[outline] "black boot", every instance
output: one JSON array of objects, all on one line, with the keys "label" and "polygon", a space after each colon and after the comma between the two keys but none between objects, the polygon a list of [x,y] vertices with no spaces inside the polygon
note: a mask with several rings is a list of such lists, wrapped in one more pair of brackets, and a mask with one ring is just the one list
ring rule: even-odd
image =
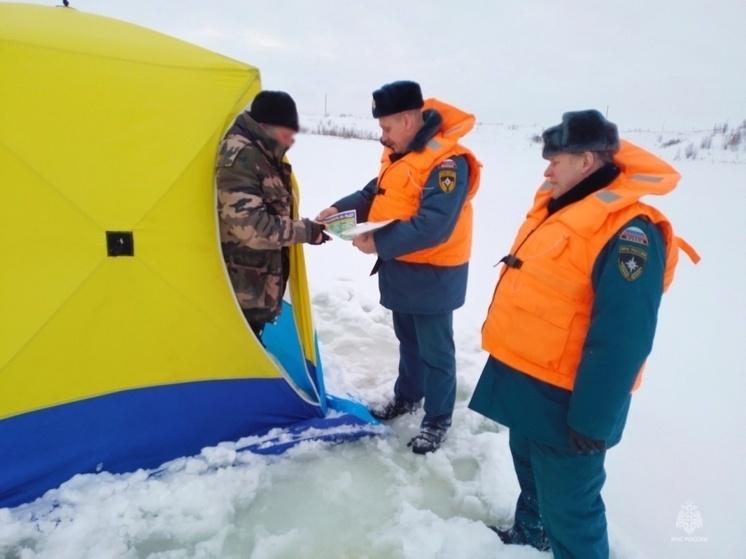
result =
[{"label": "black boot", "polygon": [[520,531],[513,527],[507,529],[503,529],[490,525],[488,527],[497,534],[501,541],[506,545],[528,545],[533,547],[542,552],[549,551],[551,547],[546,535],[542,535],[538,541],[531,541]]},{"label": "black boot", "polygon": [[382,421],[389,420],[408,413],[413,413],[420,408],[420,402],[409,402],[400,398],[395,396],[393,400],[378,408],[372,409],[370,411],[371,415],[375,418]]},{"label": "black boot", "polygon": [[407,446],[411,447],[413,452],[417,454],[424,454],[436,451],[441,445],[445,441],[449,424],[441,423],[424,423],[421,428],[420,433],[410,440]]}]

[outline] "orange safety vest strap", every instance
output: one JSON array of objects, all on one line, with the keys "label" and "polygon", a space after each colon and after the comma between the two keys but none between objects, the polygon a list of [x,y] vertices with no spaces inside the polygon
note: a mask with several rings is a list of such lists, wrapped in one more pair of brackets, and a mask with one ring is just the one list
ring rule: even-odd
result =
[{"label": "orange safety vest strap", "polygon": [[684,252],[685,252],[692,262],[696,265],[701,261],[701,257],[691,244],[681,237],[675,237],[678,247]]}]

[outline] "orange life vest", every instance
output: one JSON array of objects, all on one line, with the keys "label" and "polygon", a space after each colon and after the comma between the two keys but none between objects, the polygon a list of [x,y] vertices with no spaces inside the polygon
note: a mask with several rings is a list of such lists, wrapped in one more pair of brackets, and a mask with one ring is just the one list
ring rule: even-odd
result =
[{"label": "orange life vest", "polygon": [[[622,172],[609,186],[548,216],[547,204],[551,198],[551,187],[548,182],[542,186],[511,250],[512,260],[503,267],[482,332],[482,347],[496,359],[515,369],[545,382],[572,391],[590,324],[594,295],[591,278],[594,264],[601,251],[626,223],[638,216],[645,216],[662,230],[666,245],[665,291],[672,282],[680,248],[696,263],[700,258],[687,243],[674,235],[671,224],[661,212],[639,201],[644,194],[666,194],[676,187],[680,176],[671,166],[639,147],[624,141],[614,161]],[[641,369],[633,390],[641,384]]]},{"label": "orange life vest", "polygon": [[405,262],[430,264],[440,266],[455,266],[467,263],[471,256],[473,213],[471,201],[479,186],[481,165],[471,151],[457,142],[473,128],[475,117],[445,103],[430,98],[425,102],[424,110],[433,109],[439,112],[443,120],[441,128],[422,151],[409,153],[392,163],[390,157],[393,152],[388,148],[384,149],[378,179],[379,192],[374,198],[369,215],[369,221],[378,222],[392,219],[407,220],[416,215],[420,206],[425,185],[432,171],[446,159],[456,156],[465,156],[469,167],[468,193],[453,231],[446,241],[435,246],[396,258]]}]

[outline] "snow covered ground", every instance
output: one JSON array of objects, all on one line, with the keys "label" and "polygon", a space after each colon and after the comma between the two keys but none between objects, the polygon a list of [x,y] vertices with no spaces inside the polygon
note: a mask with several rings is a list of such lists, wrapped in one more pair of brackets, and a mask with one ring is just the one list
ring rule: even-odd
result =
[{"label": "snow covered ground", "polygon": [[[0,511],[0,556],[7,559],[208,558],[282,559],[287,558],[525,559],[549,556],[531,549],[502,546],[484,523],[510,524],[517,490],[505,429],[465,408],[487,356],[481,351],[479,332],[494,288],[497,260],[505,254],[542,178],[541,146],[531,140],[541,129],[483,124],[467,140],[485,165],[482,186],[475,202],[476,236],[467,304],[455,316],[459,386],[454,426],[441,452],[417,457],[405,447],[421,417],[403,417],[391,423],[396,435],[337,446],[307,442],[277,458],[238,453],[231,443],[204,450],[199,456],[176,460],[155,476],[147,473],[79,475],[33,504]],[[696,268],[683,256],[676,280],[661,308],[658,334],[643,386],[634,398],[624,441],[607,455],[608,479],[605,491],[614,559],[684,557],[733,558],[746,556],[744,456],[741,426],[745,424],[746,302],[742,282],[745,276],[746,140],[734,150],[723,150],[721,135],[714,136],[710,150],[700,147],[710,132],[630,132],[623,135],[671,161],[684,176],[677,191],[655,203],[668,214],[678,231],[698,249],[704,260]],[[367,276],[374,261],[341,240],[306,250],[316,323],[330,392],[351,395],[373,405],[389,398],[397,370],[397,348],[389,313],[379,306],[376,280]],[[367,182],[376,172],[381,147],[375,142],[302,134],[290,154],[302,189],[301,211],[307,217]],[[689,534],[676,527],[677,518],[687,502],[701,515],[702,527]],[[375,131],[375,122],[337,118],[333,123]],[[697,159],[686,159],[688,144],[697,148]],[[682,143],[660,147],[678,137]],[[320,119],[305,118],[307,126]]]}]

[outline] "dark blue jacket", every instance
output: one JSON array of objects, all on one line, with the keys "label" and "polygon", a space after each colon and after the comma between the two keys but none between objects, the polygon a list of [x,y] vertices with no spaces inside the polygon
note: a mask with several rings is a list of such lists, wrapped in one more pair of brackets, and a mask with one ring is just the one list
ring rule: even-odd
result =
[{"label": "dark blue jacket", "polygon": [[[594,264],[592,279],[595,294],[590,325],[573,391],[565,390],[531,377],[489,357],[470,404],[470,408],[539,442],[567,450],[567,426],[594,439],[604,440],[609,448],[620,441],[631,401],[630,392],[639,370],[651,351],[657,322],[657,314],[662,295],[666,253],[666,245],[660,230],[646,219],[639,217],[629,222],[607,243]],[[648,254],[642,275],[632,282],[625,279],[619,268],[623,263],[623,253],[619,250],[627,243],[619,235],[630,226],[640,227],[649,239]]]},{"label": "dark blue jacket", "polygon": [[[417,314],[433,314],[451,311],[462,306],[465,300],[468,271],[468,263],[459,266],[447,267],[403,262],[394,259],[400,256],[431,247],[446,241],[453,231],[467,196],[469,176],[468,163],[463,155],[450,158],[456,165],[456,187],[446,194],[438,185],[439,168],[433,169],[426,183],[420,206],[416,215],[407,221],[397,221],[373,233],[379,260],[378,273],[381,304],[392,311]],[[360,190],[338,201],[333,205],[341,211],[356,209],[359,222],[367,221],[370,208],[378,188],[376,178]],[[424,111],[425,124],[410,146],[410,151],[421,151],[439,129],[441,122],[440,116],[435,110]]]}]

